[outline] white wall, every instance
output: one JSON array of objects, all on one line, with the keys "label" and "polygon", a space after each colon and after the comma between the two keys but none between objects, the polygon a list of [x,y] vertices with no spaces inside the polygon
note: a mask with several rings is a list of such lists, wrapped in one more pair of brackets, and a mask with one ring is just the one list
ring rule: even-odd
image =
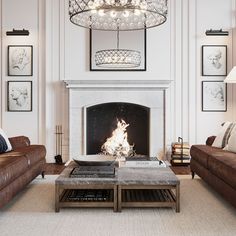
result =
[{"label": "white wall", "polygon": [[[39,55],[38,51],[39,35],[38,3],[38,0],[23,0],[19,1],[11,0],[2,0],[1,3],[2,8],[1,11],[1,78],[1,97],[2,101],[1,106],[1,127],[6,131],[9,136],[21,135],[23,134],[31,138],[32,143],[39,143],[39,99],[38,95],[39,73],[39,61],[38,59]],[[7,45],[33,45],[33,76],[25,77],[7,76]],[[33,81],[33,112],[7,112],[7,81],[25,81]],[[30,35],[26,37],[15,36],[15,37],[6,36],[6,31],[12,30],[13,28],[18,29],[27,29],[30,31]]]},{"label": "white wall", "polygon": [[[236,0],[181,0],[169,1],[169,13],[167,22],[161,26],[147,31],[147,72],[89,72],[89,35],[87,30],[73,25],[69,22],[67,0],[1,0],[2,4],[1,15],[1,96],[1,125],[7,132],[9,136],[24,134],[30,137],[33,142],[46,143],[48,153],[47,160],[54,163],[55,147],[55,125],[62,124],[64,133],[63,148],[63,157],[65,161],[68,157],[68,92],[62,80],[87,80],[108,79],[112,78],[120,80],[125,79],[137,80],[145,78],[159,80],[173,80],[171,87],[167,92],[167,143],[169,144],[179,136],[183,136],[185,140],[189,140],[191,144],[204,142],[207,136],[217,133],[221,123],[226,120],[234,120],[236,116],[235,102],[236,98],[236,87],[228,85],[228,112],[208,113],[201,111],[201,80],[225,79],[223,78],[201,77],[201,44],[224,44],[228,46],[228,71],[236,64],[235,37],[236,39],[235,22]],[[6,112],[6,81],[20,78],[7,77],[6,73],[7,65],[7,48],[8,44],[30,44],[34,46],[34,75],[23,79],[33,81],[34,88],[33,93],[33,113]],[[25,28],[30,30],[30,37],[6,37],[5,32],[14,28],[18,29]],[[229,30],[230,34],[228,37],[205,37],[205,31],[211,28]]]},{"label": "white wall", "polygon": [[[201,81],[206,80],[210,81],[213,80],[223,80],[225,77],[209,77],[201,76],[201,45],[215,44],[216,45],[227,45],[228,49],[228,72],[230,71],[233,65],[233,42],[233,33],[235,29],[235,1],[207,0],[208,1],[200,0],[201,1],[196,1],[197,5],[197,18],[198,20],[196,25],[197,31],[196,37],[197,39],[197,78],[196,76],[197,84],[197,118],[196,127],[197,142],[203,142],[206,137],[210,134],[213,134],[217,132],[221,123],[222,123],[226,120],[235,120],[234,111],[235,113],[235,103],[232,95],[236,92],[235,87],[233,91],[233,86],[229,84],[228,87],[228,112],[211,112],[213,113],[205,112],[201,112]],[[229,37],[208,37],[201,33],[205,30],[210,28],[217,29],[222,28],[228,30],[230,34]]]}]

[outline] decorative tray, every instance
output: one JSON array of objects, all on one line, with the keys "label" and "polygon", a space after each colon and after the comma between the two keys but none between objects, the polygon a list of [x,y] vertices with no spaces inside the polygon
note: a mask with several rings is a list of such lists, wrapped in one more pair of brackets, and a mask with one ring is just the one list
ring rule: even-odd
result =
[{"label": "decorative tray", "polygon": [[107,155],[81,155],[73,159],[78,165],[83,166],[107,166],[111,165],[115,163],[116,157]]}]

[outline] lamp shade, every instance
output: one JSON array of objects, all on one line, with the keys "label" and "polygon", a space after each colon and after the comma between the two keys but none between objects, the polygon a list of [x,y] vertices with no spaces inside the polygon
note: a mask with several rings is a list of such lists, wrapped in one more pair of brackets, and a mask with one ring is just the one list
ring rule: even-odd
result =
[{"label": "lamp shade", "polygon": [[235,68],[234,66],[228,75],[225,79],[224,82],[227,83],[236,83],[236,65]]}]

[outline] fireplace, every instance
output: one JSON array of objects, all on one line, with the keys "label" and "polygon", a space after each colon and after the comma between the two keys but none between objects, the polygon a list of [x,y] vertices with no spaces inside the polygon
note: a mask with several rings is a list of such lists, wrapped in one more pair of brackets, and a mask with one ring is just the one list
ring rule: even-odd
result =
[{"label": "fireplace", "polygon": [[116,128],[117,119],[123,119],[128,124],[127,131],[129,144],[133,144],[137,154],[156,156],[162,158],[165,152],[166,134],[165,122],[166,90],[169,87],[170,81],[141,80],[124,80],[120,81],[114,80],[104,80],[94,81],[96,80],[85,81],[81,80],[75,81],[66,81],[69,91],[69,120],[70,124],[69,131],[69,151],[70,159],[79,155],[92,154],[99,153],[104,142],[110,137],[112,132]]},{"label": "fireplace", "polygon": [[137,155],[142,155],[149,156],[149,132],[150,108],[136,104],[120,102],[114,103],[104,103],[89,107],[86,110],[86,154],[97,154],[101,152],[102,145],[106,142],[107,138],[111,137],[112,133],[116,128],[118,122],[124,121],[127,125],[127,131],[128,137],[127,137],[129,144],[134,145],[133,149]]}]

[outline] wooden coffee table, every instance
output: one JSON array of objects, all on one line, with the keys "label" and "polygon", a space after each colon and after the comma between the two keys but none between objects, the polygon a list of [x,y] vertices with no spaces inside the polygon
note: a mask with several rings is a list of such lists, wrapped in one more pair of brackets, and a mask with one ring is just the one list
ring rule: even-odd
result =
[{"label": "wooden coffee table", "polygon": [[164,168],[119,168],[117,176],[118,176],[118,210],[120,213],[123,207],[172,207],[176,209],[176,212],[180,212],[180,182],[173,172],[169,167]]},{"label": "wooden coffee table", "polygon": [[[105,207],[109,207],[113,208],[114,212],[117,212],[117,184],[116,186],[117,181],[117,177],[111,178],[70,178],[70,172],[78,165],[73,162],[68,166],[64,170],[56,180],[55,183],[55,211],[58,212],[60,211],[60,208],[69,207],[100,207],[98,208]],[[111,194],[110,195],[109,199],[102,201],[69,201],[68,196],[71,190],[86,190],[86,189],[109,190]]]},{"label": "wooden coffee table", "polygon": [[[121,212],[122,208],[129,207],[172,207],[176,209],[176,212],[180,212],[180,181],[169,167],[163,168],[130,168],[124,167],[116,169],[116,176],[113,178],[86,178],[88,177],[70,178],[70,173],[76,165],[73,161],[61,174],[55,181],[56,186],[55,201],[55,211],[59,212],[60,208],[65,207],[112,207],[115,212]],[[104,201],[69,201],[67,197],[70,190],[78,190],[79,189],[104,189],[110,191],[110,198]]]}]

